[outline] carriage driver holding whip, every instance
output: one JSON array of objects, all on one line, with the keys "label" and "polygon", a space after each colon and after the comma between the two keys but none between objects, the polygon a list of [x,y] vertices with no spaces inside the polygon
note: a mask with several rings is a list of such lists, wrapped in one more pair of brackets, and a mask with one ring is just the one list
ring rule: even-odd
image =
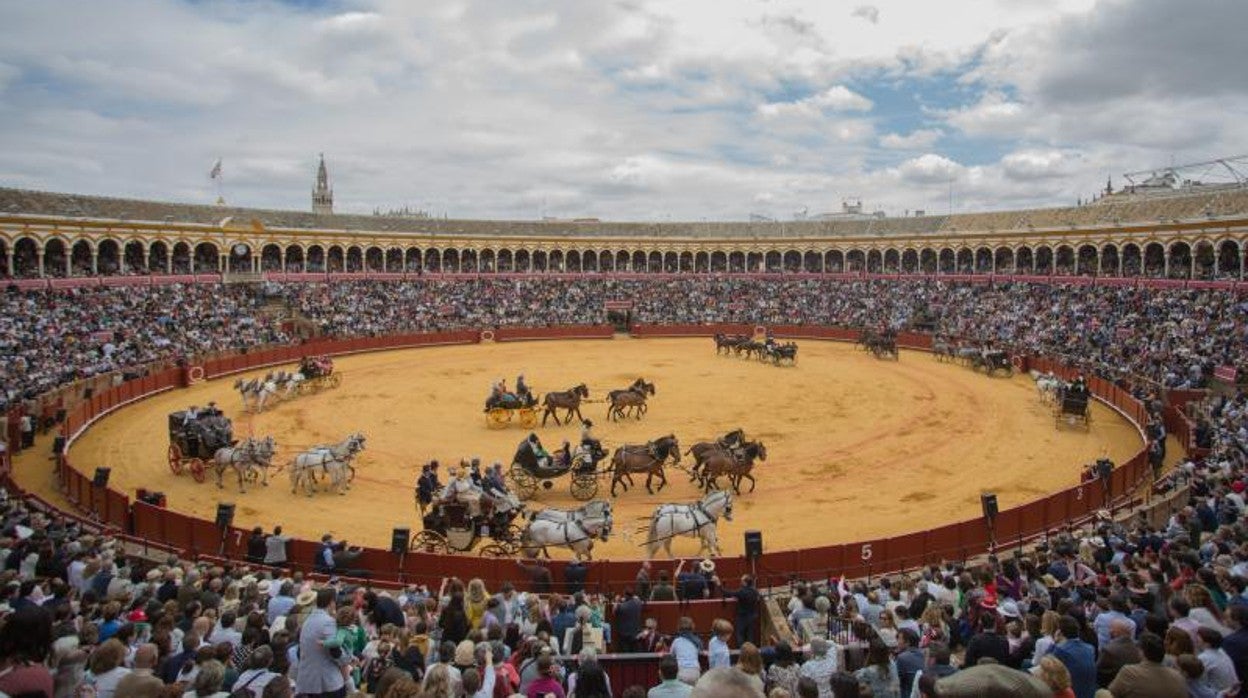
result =
[{"label": "carriage driver holding whip", "polygon": [[592,432],[593,424],[591,420],[586,419],[582,421],[582,427],[580,435],[581,443],[582,447],[586,450],[590,462],[596,462],[602,453],[600,441],[594,437]]}]

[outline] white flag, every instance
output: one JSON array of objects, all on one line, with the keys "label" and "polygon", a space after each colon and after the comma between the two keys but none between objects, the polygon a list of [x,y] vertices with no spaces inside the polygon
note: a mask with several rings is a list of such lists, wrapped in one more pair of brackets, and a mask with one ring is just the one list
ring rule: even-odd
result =
[{"label": "white flag", "polygon": [[219,158],[213,167],[210,172],[210,179],[217,179],[221,177],[222,173],[222,160]]}]

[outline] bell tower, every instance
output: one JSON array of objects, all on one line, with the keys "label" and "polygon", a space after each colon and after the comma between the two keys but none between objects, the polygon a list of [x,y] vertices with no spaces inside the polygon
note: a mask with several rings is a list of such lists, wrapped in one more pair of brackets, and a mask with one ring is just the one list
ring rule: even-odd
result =
[{"label": "bell tower", "polygon": [[312,212],[317,215],[333,215],[333,192],[329,185],[329,181],[323,153],[320,156],[315,187],[312,192]]}]

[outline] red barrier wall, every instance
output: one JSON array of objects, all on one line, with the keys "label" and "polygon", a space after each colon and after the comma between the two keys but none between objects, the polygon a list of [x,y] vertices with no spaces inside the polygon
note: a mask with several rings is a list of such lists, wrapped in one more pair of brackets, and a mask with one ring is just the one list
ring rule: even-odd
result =
[{"label": "red barrier wall", "polygon": [[498,342],[557,339],[611,339],[614,335],[614,328],[609,325],[587,325],[583,326],[548,327],[544,328],[509,327],[494,330],[494,340]]},{"label": "red barrier wall", "polygon": [[[960,560],[986,551],[991,535],[983,519],[977,518],[912,533],[867,541],[768,553],[751,564],[742,557],[718,559],[717,572],[724,579],[734,579],[745,571],[756,570],[764,586],[782,585],[795,576],[807,579],[868,576],[911,569],[946,560]],[[89,476],[64,466],[61,475],[69,501],[140,540],[155,540],[191,554],[242,557],[248,532],[233,527],[224,535],[215,523],[131,500],[121,491],[93,488]],[[1087,482],[999,513],[992,534],[998,546],[1010,546],[1090,515],[1113,498],[1128,494],[1150,474],[1142,451],[1117,468],[1107,482]],[[530,587],[516,561],[463,555],[445,556],[411,553],[399,556],[386,550],[366,549],[356,564],[378,582],[436,584],[443,576],[480,577],[492,588],[513,580],[521,590]],[[464,344],[479,341],[476,330],[386,337],[315,341],[301,346],[270,348],[204,362],[205,374],[218,375],[296,360],[299,356],[316,353],[342,353],[439,344]],[[92,398],[69,411],[64,429],[71,437],[94,418],[122,404],[179,384],[181,370],[173,367],[115,387],[103,387]],[[632,584],[639,561],[591,562],[589,588],[617,592]],[[496,330],[495,339],[510,340],[610,335],[611,327],[581,328],[509,328]],[[756,327],[747,325],[634,326],[636,336],[688,336],[724,333],[751,334]],[[1094,393],[1139,424],[1146,411],[1126,391],[1095,377],[1089,384]],[[845,341],[855,339],[858,332],[842,328],[806,326],[778,326],[771,329],[778,337],[805,337]],[[287,551],[296,569],[310,570],[318,546],[313,541],[294,540]],[[716,601],[678,613],[693,613],[700,628],[706,628],[715,617],[732,617],[732,608]],[[1027,357],[1031,366],[1066,376],[1072,372],[1045,359]],[[661,627],[674,620],[677,609],[651,604],[647,608],[660,619]],[[899,338],[905,344],[919,348],[930,346],[930,336],[906,334]],[[562,581],[564,562],[549,563],[555,583]],[[656,572],[670,563],[655,563]]]}]

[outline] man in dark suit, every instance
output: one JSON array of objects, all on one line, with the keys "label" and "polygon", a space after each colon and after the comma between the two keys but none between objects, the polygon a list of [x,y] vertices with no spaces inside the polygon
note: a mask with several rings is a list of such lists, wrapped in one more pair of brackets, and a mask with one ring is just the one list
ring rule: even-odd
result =
[{"label": "man in dark suit", "polygon": [[619,651],[627,653],[637,651],[637,637],[642,629],[642,612],[644,604],[635,594],[632,589],[624,589],[623,598],[614,606],[614,621],[613,625]]},{"label": "man in dark suit", "polygon": [[1097,685],[1102,688],[1107,688],[1123,666],[1140,662],[1141,656],[1139,649],[1134,642],[1131,623],[1122,619],[1116,619],[1110,623],[1109,632],[1109,640],[1100,650],[1100,655],[1097,662]]},{"label": "man in dark suit", "polygon": [[755,586],[753,577],[747,574],[741,577],[741,587],[735,591],[724,588],[723,593],[725,597],[735,598],[737,602],[735,623],[734,630],[736,643],[739,648],[746,640],[758,644],[758,635],[757,628],[760,615],[760,596]]},{"label": "man in dark suit", "polygon": [[181,652],[167,657],[162,661],[157,672],[159,677],[167,684],[175,683],[184,665],[189,662],[193,662],[201,640],[200,636],[194,632],[187,632],[183,638]]},{"label": "man in dark suit", "polygon": [[[1231,659],[1237,675],[1243,683],[1248,677],[1248,606],[1241,604],[1231,604],[1228,608],[1228,622],[1233,631],[1223,639],[1221,649],[1226,652]],[[1246,695],[1242,690],[1240,695]]]}]

